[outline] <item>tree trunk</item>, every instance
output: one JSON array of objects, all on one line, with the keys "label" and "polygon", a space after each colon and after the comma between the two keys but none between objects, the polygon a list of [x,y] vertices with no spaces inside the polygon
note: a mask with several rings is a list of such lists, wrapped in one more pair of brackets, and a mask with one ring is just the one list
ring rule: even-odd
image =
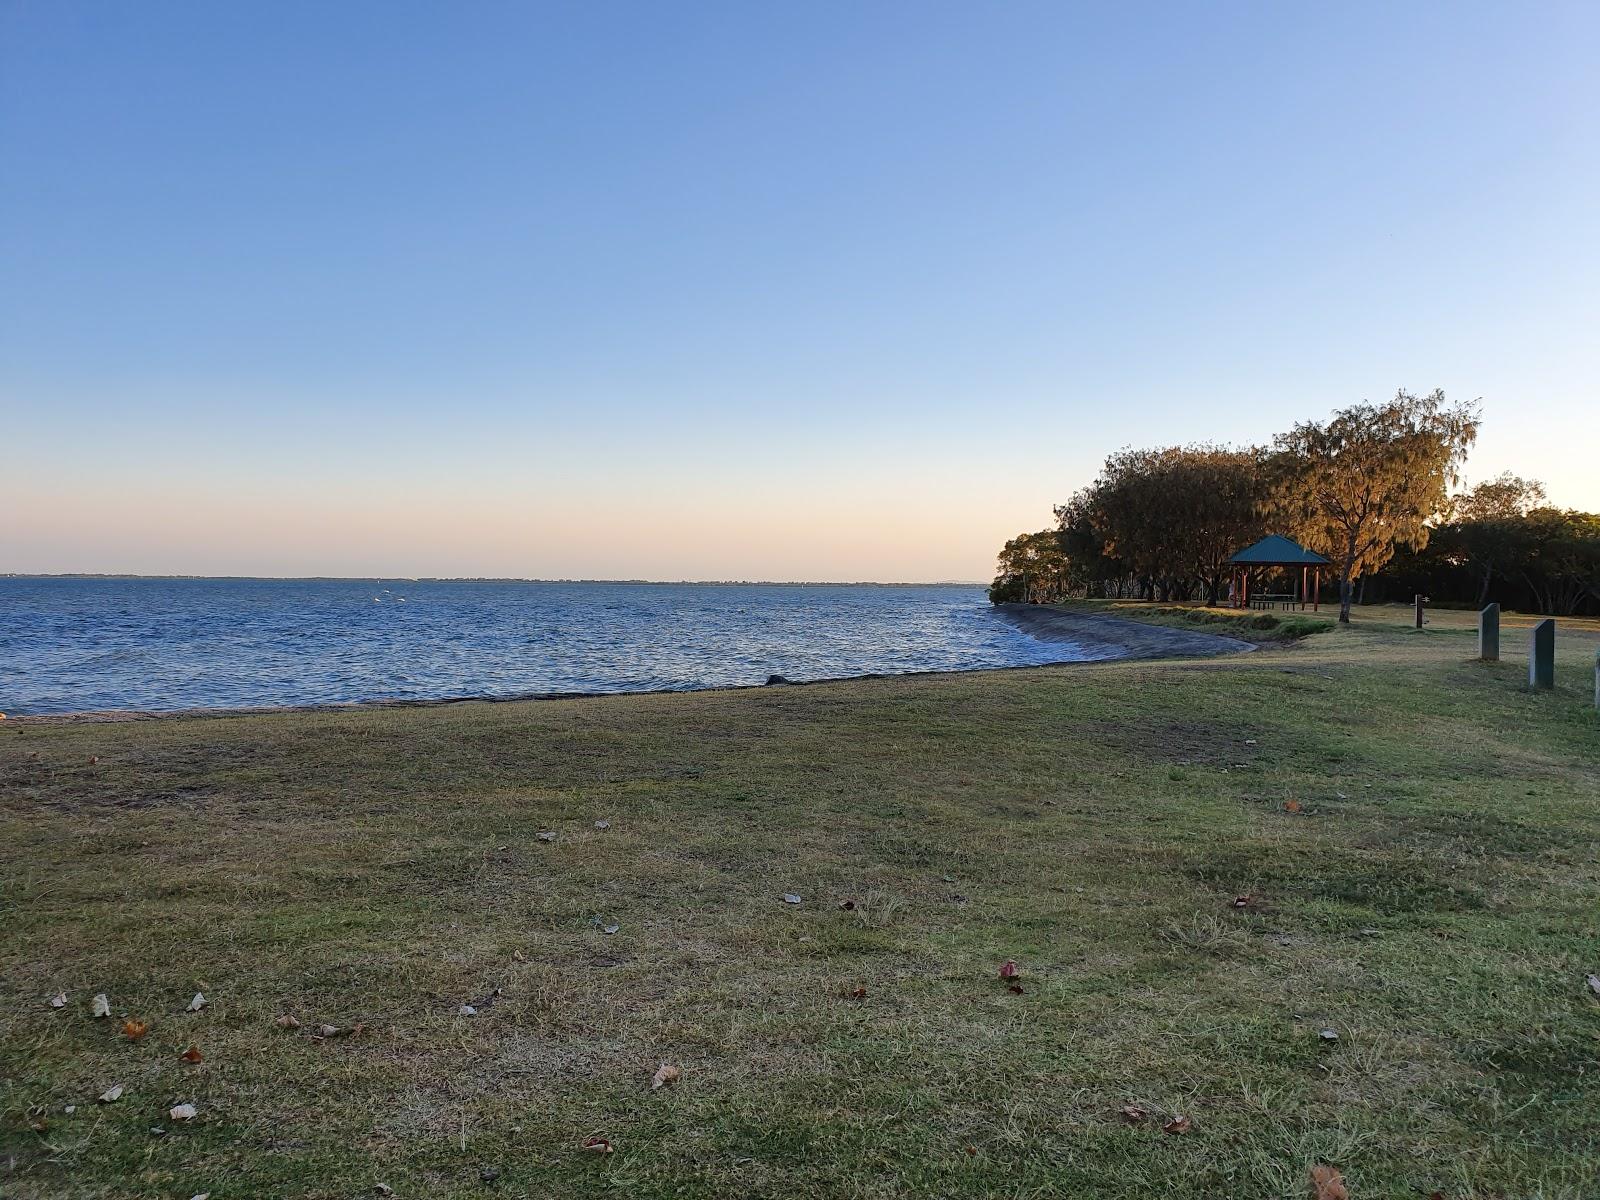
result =
[{"label": "tree trunk", "polygon": [[1347,541],[1347,550],[1341,562],[1340,575],[1340,602],[1339,623],[1348,625],[1351,621],[1352,581],[1355,562],[1355,539],[1351,536]]},{"label": "tree trunk", "polygon": [[1482,572],[1481,584],[1477,601],[1477,608],[1481,610],[1487,604],[1492,574],[1492,567],[1485,567]]}]

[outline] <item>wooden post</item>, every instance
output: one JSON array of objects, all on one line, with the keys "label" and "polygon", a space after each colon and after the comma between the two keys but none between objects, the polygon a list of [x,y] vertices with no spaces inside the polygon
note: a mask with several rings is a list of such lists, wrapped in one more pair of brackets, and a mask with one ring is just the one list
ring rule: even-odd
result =
[{"label": "wooden post", "polygon": [[1421,594],[1414,594],[1415,618],[1415,628],[1421,630],[1424,625],[1424,617],[1423,612],[1425,597]]},{"label": "wooden post", "polygon": [[1299,606],[1301,611],[1305,610],[1307,597],[1307,578],[1308,568],[1302,564],[1302,574],[1300,584]]},{"label": "wooden post", "polygon": [[1320,595],[1320,565],[1313,567],[1313,612],[1319,611]]}]

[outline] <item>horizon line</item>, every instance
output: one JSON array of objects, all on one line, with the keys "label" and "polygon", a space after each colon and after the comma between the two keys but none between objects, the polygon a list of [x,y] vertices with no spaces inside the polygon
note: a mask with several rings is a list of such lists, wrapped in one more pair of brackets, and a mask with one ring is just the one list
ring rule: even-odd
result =
[{"label": "horizon line", "polygon": [[927,581],[730,579],[669,579],[568,577],[355,575],[257,575],[115,572],[12,572],[0,572],[0,579],[99,579],[252,581],[275,582],[376,582],[592,584],[658,586],[796,586],[839,587],[863,586],[884,587],[989,586],[988,581],[950,579]]}]

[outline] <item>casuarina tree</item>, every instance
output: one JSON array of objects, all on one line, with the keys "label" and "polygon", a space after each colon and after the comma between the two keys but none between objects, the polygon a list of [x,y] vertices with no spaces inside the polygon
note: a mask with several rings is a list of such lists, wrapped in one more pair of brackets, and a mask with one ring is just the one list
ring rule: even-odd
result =
[{"label": "casuarina tree", "polygon": [[1430,524],[1449,509],[1449,492],[1477,432],[1480,419],[1475,405],[1448,406],[1441,390],[1419,398],[1402,390],[1388,404],[1364,404],[1337,411],[1327,423],[1306,422],[1277,437],[1271,466],[1275,484],[1272,503],[1277,515],[1297,531],[1304,542],[1328,555],[1337,566],[1340,588],[1340,622],[1349,623],[1353,580],[1384,567],[1400,543],[1419,549],[1427,544]]}]

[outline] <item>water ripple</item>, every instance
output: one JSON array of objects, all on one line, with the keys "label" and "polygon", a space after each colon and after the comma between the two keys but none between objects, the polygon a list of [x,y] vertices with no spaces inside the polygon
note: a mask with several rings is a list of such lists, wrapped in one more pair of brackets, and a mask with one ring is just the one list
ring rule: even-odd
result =
[{"label": "water ripple", "polygon": [[979,587],[819,587],[348,581],[75,579],[0,578],[0,711],[14,713],[311,704],[376,699],[698,688],[762,683],[770,673],[800,681],[870,674],[1039,664],[1105,657],[1105,649],[1037,640],[992,615]]}]

